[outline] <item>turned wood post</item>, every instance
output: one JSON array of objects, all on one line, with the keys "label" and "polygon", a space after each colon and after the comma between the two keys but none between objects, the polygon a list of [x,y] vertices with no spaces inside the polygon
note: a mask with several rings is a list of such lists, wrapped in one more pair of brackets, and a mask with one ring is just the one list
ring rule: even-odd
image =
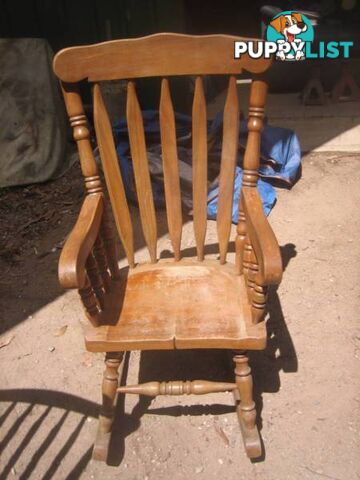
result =
[{"label": "turned wood post", "polygon": [[86,268],[87,272],[94,294],[95,294],[100,307],[102,310],[104,307],[104,288],[102,279],[99,273],[97,264],[93,254],[91,252],[87,259],[86,264]]},{"label": "turned wood post", "polygon": [[[90,133],[80,94],[76,84],[61,82],[62,90],[69,119],[73,132],[73,137],[77,144],[82,172],[84,178],[86,193],[90,195],[97,193],[103,193],[102,185],[90,140]],[[106,203],[104,201],[104,212],[99,235],[93,250],[93,255],[95,257],[104,290],[107,291],[110,285],[110,278],[107,270],[108,266],[113,278],[119,277],[119,271],[117,261],[116,245]],[[101,295],[98,282],[94,272],[95,265],[90,261],[90,278],[91,286],[97,290],[97,296],[101,304]],[[95,285],[91,282],[95,278]]]},{"label": "turned wood post", "polygon": [[252,301],[251,305],[253,322],[258,324],[264,317],[266,312],[267,292],[267,287],[256,283],[255,284],[252,294]]},{"label": "turned wood post", "polygon": [[100,411],[98,429],[93,451],[92,458],[96,460],[103,461],[107,460],[111,436],[112,427],[114,419],[115,408],[114,404],[119,380],[119,368],[122,362],[124,356],[124,352],[107,352],[105,359],[105,370],[103,375],[102,392],[102,406]]},{"label": "turned wood post", "polygon": [[123,352],[114,352],[110,353],[106,353],[105,362],[105,369],[103,377],[102,390],[102,406],[99,418],[99,431],[104,434],[110,433],[114,418],[114,403],[119,381],[119,373],[118,373],[124,354]]},{"label": "turned wood post", "polygon": [[247,287],[248,299],[251,305],[252,317],[253,323],[259,323],[264,318],[265,314],[267,295],[267,287],[261,285],[258,280],[259,274],[259,265],[253,248],[250,243],[249,239],[246,239],[244,254],[243,269]]},{"label": "turned wood post", "polygon": [[[248,129],[248,136],[243,165],[243,174],[242,187],[252,187],[256,188],[257,184],[260,153],[261,131],[263,127],[264,107],[266,101],[267,91],[267,84],[261,80],[254,80],[251,86],[249,110]],[[247,233],[245,216],[240,195],[239,206],[239,216],[237,228],[237,233],[235,241],[236,259],[238,273],[246,275],[248,266],[246,256],[246,237]]]},{"label": "turned wood post", "polygon": [[[268,85],[262,80],[253,80],[251,87],[248,126],[248,136],[246,149],[244,158],[242,188],[256,188],[257,185],[260,154],[261,132],[263,127],[264,107],[266,100]],[[264,288],[257,283],[259,267],[251,241],[247,233],[245,216],[240,195],[239,212],[239,220],[237,228],[237,236],[235,241],[237,262],[239,274],[243,273],[245,278],[248,292],[249,302],[252,307],[253,319],[254,323],[259,322],[264,316],[266,300],[266,293]]]},{"label": "turned wood post", "polygon": [[264,107],[266,100],[268,86],[263,80],[254,80],[251,85],[248,126],[248,136],[243,165],[244,168],[242,184],[245,187],[256,187],[257,185],[260,154],[261,131],[263,127]]},{"label": "turned wood post", "polygon": [[252,246],[250,242],[249,238],[247,238],[246,247],[247,272],[247,281],[248,295],[251,303],[252,293],[255,286],[255,280],[258,270],[258,266],[255,254]]},{"label": "turned wood post", "polygon": [[240,402],[237,408],[239,419],[243,423],[247,430],[251,430],[255,428],[256,424],[256,412],[255,403],[253,400],[253,382],[251,373],[251,369],[248,363],[248,358],[245,352],[235,352],[235,355],[233,359],[235,363],[235,377],[240,399]]},{"label": "turned wood post", "polygon": [[110,287],[111,281],[107,268],[108,268],[106,254],[103,241],[102,242],[101,233],[97,238],[95,242],[93,250],[93,254],[96,260],[98,266],[98,270],[102,281],[105,292],[109,291]]},{"label": "turned wood post", "polygon": [[121,393],[144,395],[154,397],[160,395],[191,395],[189,394],[199,395],[218,392],[232,391],[236,388],[236,384],[225,382],[214,382],[202,380],[193,380],[195,381],[190,381],[148,382],[143,384],[133,385],[126,385],[118,388],[117,391]]},{"label": "turned wood post", "polygon": [[249,300],[251,304],[252,318],[254,323],[258,323],[264,318],[265,314],[267,295],[267,287],[261,285],[258,279],[259,277],[259,265],[253,248],[249,244],[250,250],[249,258],[248,275],[248,279],[247,283]]},{"label": "turned wood post", "polygon": [[244,240],[243,261],[243,273],[245,280],[246,286],[248,286],[248,275],[250,266],[250,262],[252,249],[248,236],[246,236]]},{"label": "turned wood post", "polygon": [[85,286],[79,290],[80,297],[87,316],[91,323],[95,326],[99,325],[99,313],[98,300],[96,296],[93,288],[91,284],[88,275],[86,278]]},{"label": "turned wood post", "polygon": [[246,261],[244,258],[244,253],[246,238],[247,231],[246,226],[246,218],[243,209],[242,204],[241,197],[240,195],[239,208],[239,215],[237,227],[237,234],[235,240],[236,264],[238,274],[245,274],[246,264],[245,266]]},{"label": "turned wood post", "polygon": [[100,178],[90,141],[90,134],[87,120],[77,85],[61,82],[62,89],[66,107],[73,133],[74,140],[76,141],[79,153],[81,168],[85,183],[87,194],[102,192],[102,187]]}]

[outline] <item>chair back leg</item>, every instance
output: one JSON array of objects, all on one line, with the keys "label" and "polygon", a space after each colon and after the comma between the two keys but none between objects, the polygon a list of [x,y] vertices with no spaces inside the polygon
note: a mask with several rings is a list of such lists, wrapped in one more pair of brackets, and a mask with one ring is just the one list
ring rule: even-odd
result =
[{"label": "chair back leg", "polygon": [[102,407],[100,412],[98,429],[93,451],[92,458],[96,460],[103,461],[107,461],[109,447],[111,436],[111,432],[114,419],[114,404],[119,381],[119,368],[122,363],[124,355],[124,352],[113,352],[105,354],[105,368],[103,376],[102,391]]},{"label": "chair back leg", "polygon": [[253,398],[253,381],[247,355],[246,352],[235,352],[233,359],[235,363],[235,378],[237,387],[238,395],[234,395],[237,401],[237,413],[242,434],[246,452],[249,458],[256,458],[261,456],[262,450],[260,437],[256,423],[256,407]]}]

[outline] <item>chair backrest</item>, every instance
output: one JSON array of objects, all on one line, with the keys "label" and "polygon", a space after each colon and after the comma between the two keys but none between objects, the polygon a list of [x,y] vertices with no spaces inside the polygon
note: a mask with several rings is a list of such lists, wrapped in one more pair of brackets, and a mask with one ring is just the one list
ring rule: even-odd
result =
[{"label": "chair backrest", "polygon": [[[115,148],[110,121],[104,103],[99,82],[110,80],[127,80],[127,94],[126,113],[132,161],[143,232],[152,263],[157,261],[157,230],[155,210],[148,164],[143,122],[136,91],[134,79],[145,77],[161,77],[160,114],[160,125],[166,208],[169,232],[173,247],[175,260],[179,260],[181,253],[182,213],[174,112],[171,99],[168,77],[188,75],[196,77],[192,110],[193,202],[194,233],[198,258],[203,261],[207,216],[207,117],[202,75],[229,75],[229,82],[224,112],[222,150],[219,183],[219,192],[217,224],[220,258],[221,263],[225,263],[230,237],[234,179],[238,145],[239,117],[236,77],[245,70],[253,74],[260,74],[270,66],[272,60],[251,58],[247,55],[234,60],[234,41],[250,39],[221,35],[197,36],[163,33],[141,38],[117,40],[94,45],[69,48],[59,51],[54,60],[54,71],[61,81],[68,114],[78,146],[82,170],[88,194],[102,192],[101,184],[89,139],[89,131],[77,83],[83,80],[93,82],[94,124],[105,177],[117,228],[130,266],[134,264],[133,228]],[[256,187],[262,122],[267,90],[267,84],[262,79],[254,79],[251,86],[248,128],[249,132],[244,161],[243,185]]]}]

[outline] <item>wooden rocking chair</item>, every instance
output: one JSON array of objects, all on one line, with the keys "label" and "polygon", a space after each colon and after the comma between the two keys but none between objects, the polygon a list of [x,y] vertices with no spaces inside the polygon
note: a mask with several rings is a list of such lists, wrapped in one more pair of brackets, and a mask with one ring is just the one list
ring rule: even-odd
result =
[{"label": "wooden rocking chair", "polygon": [[[65,288],[78,289],[89,322],[85,335],[86,346],[89,351],[106,353],[102,390],[103,400],[93,458],[106,461],[114,414],[116,392],[149,395],[205,394],[211,392],[233,391],[237,399],[237,411],[247,455],[252,458],[261,456],[261,444],[256,422],[256,411],[252,393],[252,378],[246,351],[264,349],[266,345],[265,311],[267,285],[281,283],[282,267],[279,246],[264,213],[257,189],[260,143],[267,89],[266,83],[255,76],[270,67],[271,60],[261,59],[254,60],[245,55],[239,60],[234,60],[234,40],[248,40],[222,35],[196,36],[164,33],[136,39],[127,39],[65,49],[57,54],[54,61],[54,71],[61,81],[65,102],[79,153],[87,194],[78,219],[62,251],[59,267],[60,284]],[[205,349],[234,349],[235,383],[210,382],[205,380],[158,382],[118,387],[118,371],[125,351],[138,350]],[[157,260],[157,224],[148,165],[142,116],[136,93],[134,78],[161,76],[160,120],[163,166],[168,227],[174,253],[174,259]],[[193,218],[197,258],[181,258],[182,210],[174,115],[167,76],[191,75],[196,77],[192,114],[193,188]],[[206,106],[201,75],[228,74],[229,81],[224,117],[217,224],[220,261],[204,259],[204,246],[207,221],[207,129]],[[143,232],[150,255],[150,263],[137,264],[134,259],[133,228],[117,158],[109,118],[103,101],[99,81],[127,79],[127,121],[137,195]],[[236,76],[244,70],[255,74],[251,89],[248,128],[249,132],[245,156],[239,220],[235,242],[236,265],[226,262],[230,234],[234,178],[238,144],[239,115]],[[118,232],[130,267],[119,270],[114,239],[102,186],[89,137],[89,130],[77,84],[82,79],[93,83],[94,123],[105,179]]]}]

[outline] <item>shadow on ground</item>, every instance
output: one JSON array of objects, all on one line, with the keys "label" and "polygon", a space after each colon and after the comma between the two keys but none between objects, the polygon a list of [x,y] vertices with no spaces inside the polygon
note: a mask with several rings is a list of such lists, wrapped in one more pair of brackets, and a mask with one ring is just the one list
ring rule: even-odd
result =
[{"label": "shadow on ground", "polygon": [[[33,437],[45,426],[46,430],[45,437],[31,457],[23,471],[16,474],[20,480],[28,480],[34,472],[40,460],[45,456],[48,449],[59,436],[70,413],[74,412],[80,414],[75,427],[65,440],[43,475],[41,480],[50,480],[55,476],[62,461],[69,453],[77,438],[81,435],[84,424],[88,417],[98,418],[99,405],[95,403],[76,396],[57,391],[34,389],[12,389],[0,391],[0,402],[9,402],[9,405],[0,418],[0,428],[19,404],[27,404],[26,408],[16,418],[3,436],[0,446],[3,459],[6,447],[18,432],[27,430],[10,457],[2,467],[0,474],[0,479],[7,479],[14,472],[14,468],[24,450]],[[67,480],[77,479],[84,470],[91,458],[92,448],[88,448],[81,457],[66,477]],[[50,416],[53,409],[60,409],[64,411],[57,421],[51,421]],[[40,413],[35,407],[44,406]],[[50,429],[46,428],[51,425]]]},{"label": "shadow on ground", "polygon": [[[55,456],[42,479],[51,479],[56,473],[61,462],[69,452],[77,437],[80,436],[87,417],[98,417],[99,405],[79,397],[55,391],[22,389],[0,391],[0,402],[11,402],[0,419],[0,428],[19,403],[29,404],[15,420],[3,437],[0,447],[1,452],[21,428],[26,419],[31,416],[36,405],[41,405],[46,407],[36,418],[4,466],[0,474],[0,478],[7,478],[30,440],[43,424],[47,424],[51,409],[56,408],[64,410],[60,418],[47,430],[46,437],[30,459],[25,469],[18,477],[23,480],[28,479],[40,460],[61,430],[70,412],[75,412],[80,414],[77,424]],[[233,381],[233,365],[231,359],[232,351],[220,350],[186,350],[182,351],[143,351],[140,358],[139,383],[156,380],[160,381],[205,379],[215,381]],[[297,372],[297,357],[294,345],[286,325],[277,291],[275,287],[269,293],[269,317],[267,322],[268,336],[268,345],[265,351],[251,353],[250,358],[253,369],[254,385],[254,395],[257,407],[259,428],[261,431],[262,393],[267,392],[277,392],[280,387],[280,371],[289,372]],[[125,439],[139,428],[143,414],[178,416],[186,414],[194,416],[207,414],[220,415],[236,411],[234,407],[220,404],[183,406],[177,405],[163,408],[149,409],[152,400],[147,397],[140,397],[131,414],[125,414],[125,395],[119,395],[116,408],[116,415],[108,461],[109,465],[119,465],[124,455]],[[83,454],[66,478],[78,478],[85,469],[91,458],[92,448],[90,447]],[[295,246],[291,243],[281,247],[284,269],[296,254]],[[126,354],[121,384],[126,383],[130,355]],[[213,245],[207,245],[207,253],[212,253]],[[193,251],[189,249],[185,254],[192,255]],[[264,454],[258,461],[265,459],[265,449]],[[230,246],[230,252],[234,247],[233,242]]]}]

